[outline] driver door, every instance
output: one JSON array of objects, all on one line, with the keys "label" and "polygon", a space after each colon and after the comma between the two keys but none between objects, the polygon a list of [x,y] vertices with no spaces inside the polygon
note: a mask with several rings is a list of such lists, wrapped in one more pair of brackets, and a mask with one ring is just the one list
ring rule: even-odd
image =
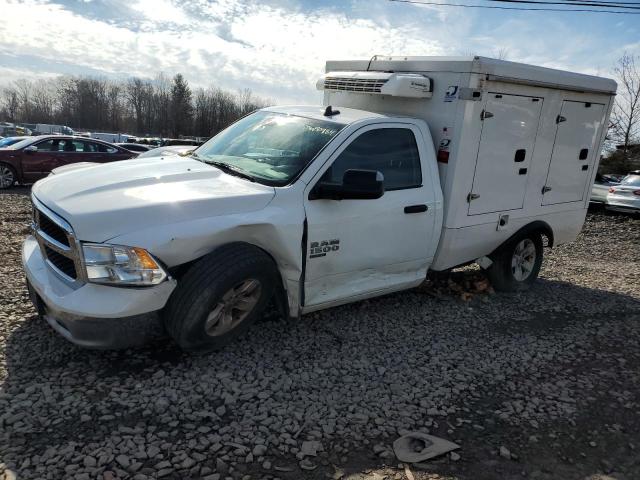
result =
[{"label": "driver door", "polygon": [[[304,292],[304,311],[351,301],[418,285],[423,281],[434,254],[435,203],[436,197],[427,172],[422,171],[421,160],[426,154],[421,131],[415,125],[404,123],[374,124],[360,129],[347,140],[321,169],[307,188],[304,201],[308,227]],[[353,200],[309,199],[309,193],[318,182],[340,183],[344,172],[350,169],[376,170],[384,175],[385,193],[379,199]]]}]

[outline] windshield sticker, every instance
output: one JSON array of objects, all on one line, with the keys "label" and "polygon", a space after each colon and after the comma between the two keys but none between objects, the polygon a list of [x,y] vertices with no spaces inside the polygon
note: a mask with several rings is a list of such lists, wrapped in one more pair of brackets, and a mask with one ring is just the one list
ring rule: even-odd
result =
[{"label": "windshield sticker", "polygon": [[336,134],[339,130],[338,129],[334,129],[323,127],[317,126],[305,125],[305,130],[309,132],[315,133],[328,136],[332,136]]}]

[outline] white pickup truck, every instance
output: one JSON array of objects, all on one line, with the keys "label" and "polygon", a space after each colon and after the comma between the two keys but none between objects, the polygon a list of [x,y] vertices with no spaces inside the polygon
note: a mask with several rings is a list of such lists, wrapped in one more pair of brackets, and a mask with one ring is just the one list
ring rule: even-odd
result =
[{"label": "white pickup truck", "polygon": [[68,340],[87,347],[123,348],[167,331],[184,350],[204,351],[223,347],[249,327],[271,299],[290,317],[419,285],[429,272],[479,262],[499,291],[526,289],[538,276],[543,254],[543,236],[549,247],[574,240],[582,227],[616,85],[612,80],[485,58],[376,57],[367,61],[327,62],[327,72],[317,84],[325,93],[324,106],[271,107],[246,116],[185,157],[139,159],[102,165],[83,164],[62,169],[33,186],[33,234],[24,241],[23,261],[32,300],[48,323]]}]

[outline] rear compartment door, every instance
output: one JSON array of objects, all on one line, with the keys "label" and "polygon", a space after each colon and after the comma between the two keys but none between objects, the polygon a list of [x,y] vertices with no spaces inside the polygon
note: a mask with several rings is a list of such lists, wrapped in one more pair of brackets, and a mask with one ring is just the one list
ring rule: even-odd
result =
[{"label": "rear compartment door", "polygon": [[563,101],[561,112],[556,119],[557,125],[554,146],[543,194],[542,205],[547,205],[579,201],[583,200],[585,193],[587,181],[591,178],[591,172],[596,156],[600,153],[595,151],[597,147],[604,116],[604,105],[600,104],[570,101]]},{"label": "rear compartment door", "polygon": [[469,215],[519,209],[523,207],[524,197],[543,101],[541,97],[533,97],[490,93],[482,117],[483,124],[472,189],[469,195]]}]

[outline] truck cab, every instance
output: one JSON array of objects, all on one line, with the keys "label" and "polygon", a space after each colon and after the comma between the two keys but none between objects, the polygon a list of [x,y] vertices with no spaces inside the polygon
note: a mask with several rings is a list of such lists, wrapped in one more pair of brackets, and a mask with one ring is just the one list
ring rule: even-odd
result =
[{"label": "truck cab", "polygon": [[[285,316],[299,317],[305,313],[413,287],[423,282],[429,269],[444,270],[476,261],[488,274],[497,290],[512,291],[528,288],[539,274],[545,236],[548,246],[573,240],[582,226],[606,121],[611,106],[610,81],[574,74],[564,75],[498,61],[407,58],[348,63],[326,64],[328,72],[318,84],[325,92],[325,106],[267,107],[243,118],[188,155],[136,160],[56,171],[56,175],[38,182],[32,189],[34,212],[33,232],[23,246],[23,261],[32,300],[50,325],[73,343],[98,348],[125,347],[166,332],[186,351],[205,351],[222,348],[248,329],[272,299]],[[484,70],[503,75],[489,81]]]}]

